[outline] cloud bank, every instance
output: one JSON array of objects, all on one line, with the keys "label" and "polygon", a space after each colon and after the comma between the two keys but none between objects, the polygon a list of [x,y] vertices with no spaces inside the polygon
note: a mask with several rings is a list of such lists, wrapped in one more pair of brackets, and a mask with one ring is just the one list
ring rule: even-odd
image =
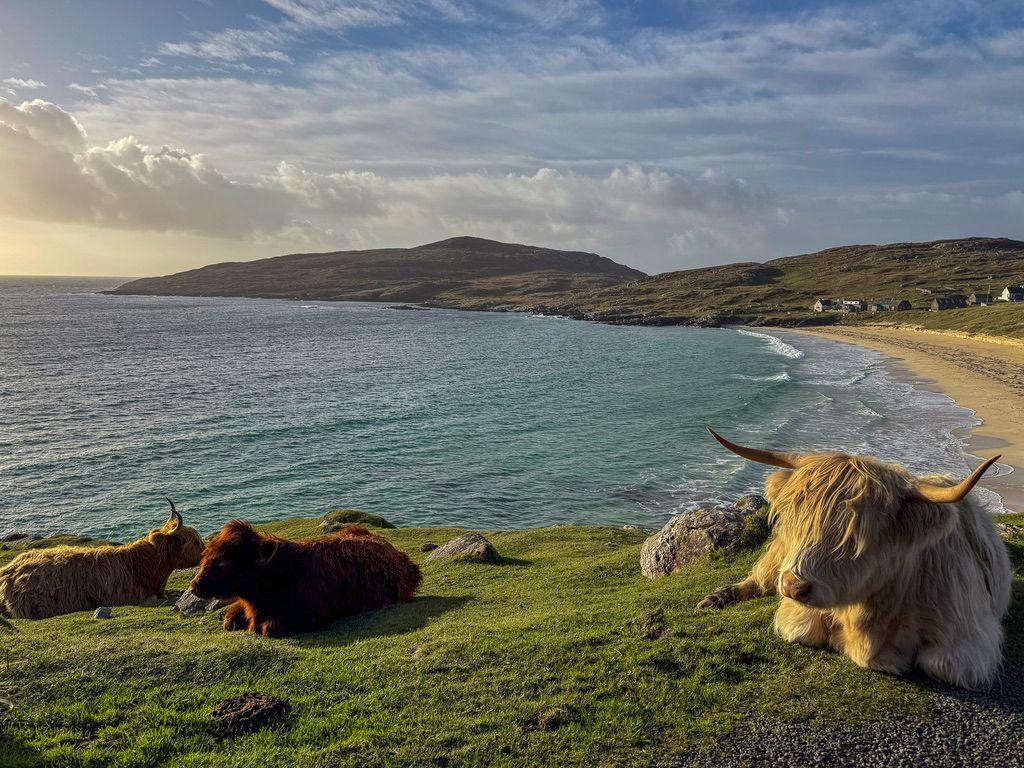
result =
[{"label": "cloud bank", "polygon": [[751,3],[661,5],[653,18],[650,4],[563,0],[476,0],[266,0],[250,9],[157,41],[118,68],[74,72],[63,93],[51,95],[51,73],[15,67],[4,85],[13,96],[0,110],[0,214],[44,221],[72,221],[124,231],[177,233],[280,245],[281,250],[408,245],[463,233],[595,251],[651,271],[804,252],[839,244],[985,235],[1024,237],[1024,88],[1024,30],[1018,4],[920,0],[850,4],[810,2],[783,9]]},{"label": "cloud bank", "polygon": [[531,173],[494,175],[482,172],[389,178],[364,170],[320,172],[282,161],[269,173],[247,182],[228,177],[204,155],[166,146],[150,147],[129,136],[94,147],[80,121],[56,105],[38,99],[15,106],[0,99],[0,216],[91,223],[104,227],[183,232],[229,238],[290,239],[305,245],[374,245],[461,232],[598,249],[610,242],[648,240],[646,232],[671,230],[690,242],[712,240],[727,221],[749,233],[784,222],[787,217],[769,190],[710,170],[694,175],[628,164],[597,177],[543,167]]}]

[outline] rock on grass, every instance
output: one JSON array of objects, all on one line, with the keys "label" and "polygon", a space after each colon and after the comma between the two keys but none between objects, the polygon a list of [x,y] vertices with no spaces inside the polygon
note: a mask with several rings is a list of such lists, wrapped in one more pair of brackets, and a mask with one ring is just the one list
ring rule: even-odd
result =
[{"label": "rock on grass", "polygon": [[393,529],[397,526],[380,516],[356,510],[344,509],[337,509],[329,512],[322,517],[319,527],[325,533],[334,533],[347,525],[356,524],[372,527],[387,529]]},{"label": "rock on grass", "polygon": [[217,598],[205,599],[198,598],[191,590],[185,590],[177,601],[174,606],[174,610],[182,616],[192,616],[201,615],[218,609],[234,601],[230,600],[222,600]]},{"label": "rock on grass", "polygon": [[688,566],[706,554],[719,551],[727,551],[754,544],[764,540],[768,533],[767,524],[755,526],[756,532],[747,531],[748,522],[755,520],[766,503],[762,496],[752,495],[742,498],[733,506],[701,507],[673,516],[662,529],[645,541],[641,550],[641,571],[648,578],[655,579],[672,574]]},{"label": "rock on grass", "polygon": [[478,533],[467,533],[452,540],[443,545],[432,550],[427,557],[427,561],[443,558],[453,558],[479,560],[485,562],[495,562],[501,559],[498,552],[487,538]]},{"label": "rock on grass", "polygon": [[251,733],[284,720],[290,712],[291,706],[289,702],[272,696],[256,693],[248,693],[226,699],[217,704],[211,712],[218,733],[224,736],[236,736]]}]

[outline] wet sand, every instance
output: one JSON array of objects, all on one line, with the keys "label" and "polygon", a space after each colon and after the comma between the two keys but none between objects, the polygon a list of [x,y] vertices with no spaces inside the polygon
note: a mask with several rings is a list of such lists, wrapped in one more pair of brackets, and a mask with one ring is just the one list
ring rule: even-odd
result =
[{"label": "wet sand", "polygon": [[959,405],[973,410],[984,423],[964,435],[970,453],[982,457],[1003,454],[999,464],[1013,466],[1014,472],[996,477],[985,476],[982,485],[999,494],[1007,510],[1024,511],[1024,344],[1013,340],[981,340],[965,336],[928,331],[878,326],[826,328],[801,331],[833,340],[856,344],[882,352],[890,358],[890,369],[894,376],[917,386],[946,394]]}]

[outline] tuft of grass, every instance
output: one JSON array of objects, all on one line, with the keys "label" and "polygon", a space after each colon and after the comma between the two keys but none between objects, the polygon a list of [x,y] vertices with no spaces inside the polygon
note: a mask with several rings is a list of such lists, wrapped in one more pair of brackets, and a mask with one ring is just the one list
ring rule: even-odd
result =
[{"label": "tuft of grass", "polygon": [[[898,679],[859,669],[839,655],[783,643],[769,629],[774,599],[752,601],[721,612],[697,613],[693,607],[709,590],[742,577],[759,551],[753,544],[729,556],[703,559],[683,573],[654,582],[641,577],[638,562],[643,533],[602,527],[568,527],[487,534],[507,559],[497,563],[424,562],[421,544],[448,540],[465,531],[450,529],[388,529],[380,532],[424,566],[425,581],[419,596],[409,603],[337,623],[319,632],[274,641],[222,630],[218,615],[182,619],[166,607],[118,608],[112,620],[98,621],[83,613],[34,622],[14,620],[14,633],[0,633],[0,695],[15,706],[0,722],[4,766],[173,766],[179,768],[282,765],[319,766],[649,766],[657,758],[711,745],[745,718],[769,716],[785,720],[854,721],[891,713],[925,713],[929,700],[919,681]],[[224,698],[254,691],[288,700],[293,708],[287,723],[245,736],[222,739],[214,726],[210,710]],[[293,539],[317,535],[317,519],[281,521],[265,529]],[[1022,591],[1019,582],[1009,629],[1013,648],[1022,645]],[[188,575],[176,574],[170,587],[184,587]]]}]

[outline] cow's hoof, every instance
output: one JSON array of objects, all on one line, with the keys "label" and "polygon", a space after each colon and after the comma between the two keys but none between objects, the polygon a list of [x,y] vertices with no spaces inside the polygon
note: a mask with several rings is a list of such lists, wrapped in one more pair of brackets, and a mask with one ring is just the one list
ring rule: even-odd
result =
[{"label": "cow's hoof", "polygon": [[234,606],[227,611],[224,617],[223,624],[225,630],[232,631],[242,630],[248,628],[249,623],[245,615],[245,611],[239,606]]},{"label": "cow's hoof", "polygon": [[719,610],[724,608],[737,602],[736,588],[730,585],[719,589],[706,596],[697,606],[697,610]]}]

